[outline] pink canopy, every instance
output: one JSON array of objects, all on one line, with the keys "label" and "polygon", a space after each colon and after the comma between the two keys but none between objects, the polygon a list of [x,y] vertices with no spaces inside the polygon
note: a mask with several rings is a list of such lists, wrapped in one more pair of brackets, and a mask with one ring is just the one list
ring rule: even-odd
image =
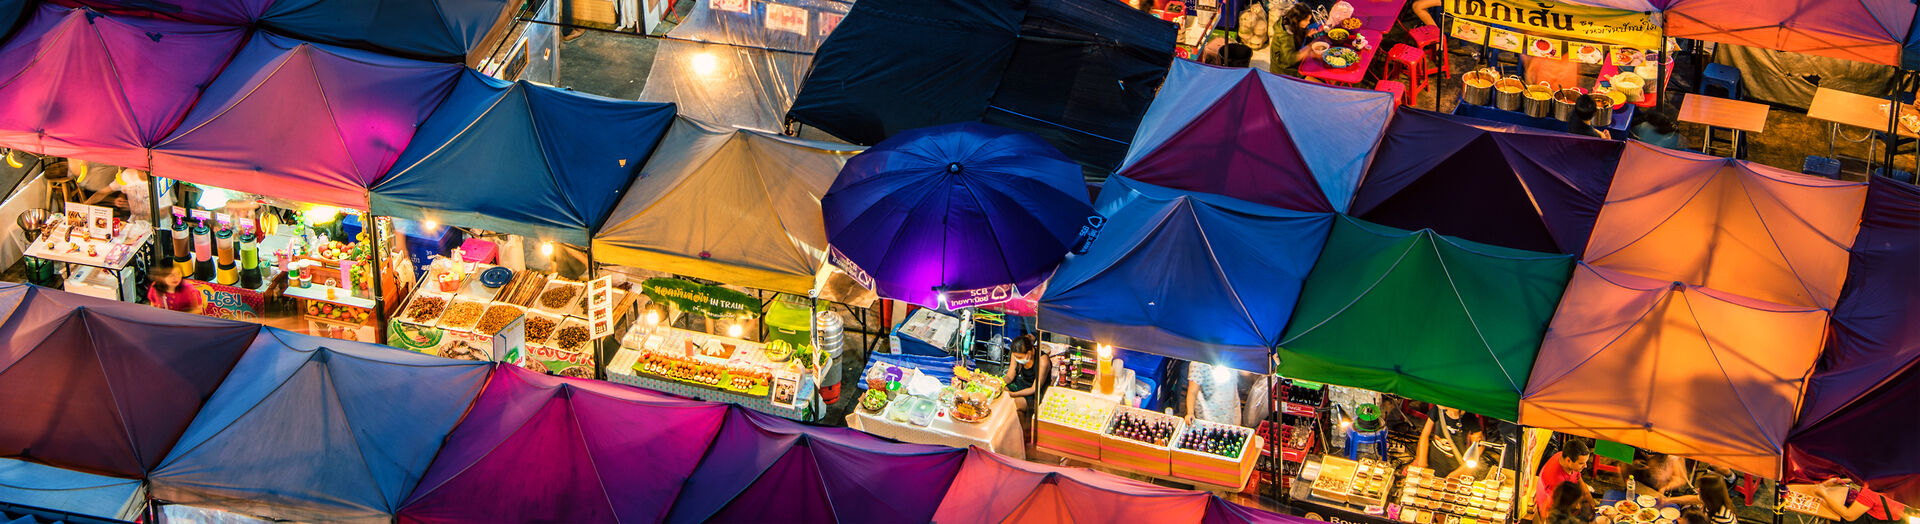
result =
[{"label": "pink canopy", "polygon": [[304,42],[259,31],[208,89],[178,129],[151,152],[154,175],[235,190],[343,207],[367,209],[367,187],[390,168],[422,122],[451,89],[462,66],[399,59],[368,52]]},{"label": "pink canopy", "polygon": [[662,518],[706,450],[728,410],[728,405],[689,400],[605,382],[545,376],[513,366],[500,366],[438,455],[398,515],[400,522],[657,522]]},{"label": "pink canopy", "polygon": [[[1065,468],[1020,461],[974,448],[969,450],[967,459],[931,521],[947,523],[1046,522],[1200,522],[1208,510],[1210,496],[1205,492],[1167,488],[1099,473],[1082,468]],[[1234,512],[1243,516],[1258,513]]]},{"label": "pink canopy", "polygon": [[0,49],[0,145],[52,156],[75,157],[120,166],[147,169],[147,148],[159,141],[179,123],[205,84],[218,73],[246,36],[245,28],[204,26],[170,21],[104,16],[85,10],[43,5],[26,26]]},{"label": "pink canopy", "polygon": [[1904,40],[1915,15],[1915,3],[1909,0],[1671,0],[1665,10],[1666,36],[1703,40],[1809,54],[1900,67]]},{"label": "pink canopy", "polygon": [[1850,249],[1856,236],[1867,187],[1864,183],[1843,182],[1794,173],[1757,164],[1673,150],[1632,142],[1625,150],[1585,252],[1587,261],[1595,266],[1717,290],[1774,303],[1831,309],[1845,280]]},{"label": "pink canopy", "polygon": [[0,285],[0,290],[0,394],[0,455],[42,462],[66,468],[116,476],[144,478],[174,446],[201,407],[241,357],[260,328],[255,324],[164,311],[148,306],[94,298],[20,284]]},{"label": "pink canopy", "polygon": [[1519,424],[1619,442],[1654,451],[1682,455],[1770,477],[1779,474],[1785,438],[1794,421],[1805,380],[1819,354],[1829,313],[1819,308],[1771,303],[1722,291],[1582,264],[1574,273],[1537,358],[1521,404]]}]

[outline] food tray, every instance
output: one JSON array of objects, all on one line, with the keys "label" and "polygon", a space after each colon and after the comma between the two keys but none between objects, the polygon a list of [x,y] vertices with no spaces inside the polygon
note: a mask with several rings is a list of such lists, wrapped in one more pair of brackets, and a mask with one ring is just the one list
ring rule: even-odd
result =
[{"label": "food tray", "polygon": [[[442,314],[438,326],[444,329],[458,331],[470,331],[481,317],[488,305],[487,301],[457,297],[447,306],[447,312]],[[451,314],[456,308],[460,308],[464,304],[473,304],[479,309],[466,318],[454,318]]]},{"label": "food tray", "polygon": [[[452,295],[435,291],[424,287],[419,289],[409,301],[406,307],[402,309],[401,321],[424,326],[432,326],[446,310],[453,299]],[[427,300],[440,300],[440,306],[430,314],[418,316],[413,315],[415,305],[423,303]]]},{"label": "food tray", "polygon": [[[1052,453],[1077,458],[1091,462],[1100,461],[1102,457],[1100,443],[1102,436],[1099,430],[1071,425],[1041,417],[1035,420],[1035,445]],[[1038,412],[1046,413],[1048,406],[1057,404],[1062,405],[1072,404],[1105,406],[1111,408],[1115,404],[1089,396],[1085,393],[1065,388],[1049,388]],[[1092,427],[1104,428],[1111,414],[1110,408],[1093,422]]]},{"label": "food tray", "polygon": [[459,288],[456,296],[480,300],[492,301],[499,290],[495,288],[488,288],[480,282],[479,275],[486,270],[497,266],[478,264],[472,264]]},{"label": "food tray", "polygon": [[525,308],[511,304],[496,302],[489,306],[480,319],[472,329],[473,332],[481,334],[496,335],[516,319],[524,315]]},{"label": "food tray", "polygon": [[578,318],[567,318],[546,342],[548,346],[567,352],[577,353],[592,350],[592,339],[584,337],[573,345],[563,344],[560,336],[570,328],[576,327],[585,331],[590,338],[591,332],[586,323]]},{"label": "food tray", "polygon": [[[524,325],[524,342],[528,345],[543,345],[559,328],[565,322],[565,317],[560,316],[536,310],[529,310]],[[537,333],[535,329],[536,319],[551,323],[544,333]]]},{"label": "food tray", "polygon": [[[585,289],[584,284],[557,279],[549,281],[543,290],[533,299],[535,309],[563,316],[585,317],[582,300]],[[560,307],[551,307],[546,302],[546,294],[571,287],[572,293]]]},{"label": "food tray", "polygon": [[[1171,456],[1169,447],[1156,445],[1102,432],[1100,441],[1102,461],[1109,464],[1121,466],[1144,473],[1165,476],[1170,475]],[[1184,423],[1179,419],[1164,414],[1121,405],[1114,413],[1113,418],[1118,418],[1122,412],[1129,412],[1143,416],[1149,419],[1169,419],[1174,423],[1174,427],[1168,438],[1169,445],[1184,430]],[[1107,423],[1111,426],[1115,422],[1111,420]]]}]

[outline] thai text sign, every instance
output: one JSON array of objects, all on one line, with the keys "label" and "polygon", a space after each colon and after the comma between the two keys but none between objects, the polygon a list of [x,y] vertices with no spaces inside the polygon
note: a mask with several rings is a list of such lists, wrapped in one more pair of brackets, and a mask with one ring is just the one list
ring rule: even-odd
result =
[{"label": "thai text sign", "polygon": [[699,312],[709,317],[758,317],[760,309],[760,301],[754,297],[745,293],[719,286],[709,286],[673,278],[650,278],[643,282],[642,291],[651,301],[672,304],[684,311]]},{"label": "thai text sign", "polygon": [[1549,1],[1494,0],[1444,0],[1445,11],[1455,17],[1502,26],[1529,33],[1553,35],[1580,40],[1655,49],[1659,49],[1662,43],[1660,26],[1656,14]]}]

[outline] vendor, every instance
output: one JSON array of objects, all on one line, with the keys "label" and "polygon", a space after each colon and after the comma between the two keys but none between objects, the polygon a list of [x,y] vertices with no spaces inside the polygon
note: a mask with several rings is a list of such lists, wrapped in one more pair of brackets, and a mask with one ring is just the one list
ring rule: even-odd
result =
[{"label": "vendor", "polygon": [[1841,478],[1830,478],[1818,484],[1822,501],[1845,521],[1863,524],[1899,524],[1906,509],[1902,504],[1863,486],[1849,492],[1844,496],[1827,488],[1851,484],[1848,480]]},{"label": "vendor", "polygon": [[1483,429],[1477,418],[1458,409],[1434,405],[1427,413],[1427,421],[1422,430],[1420,441],[1426,444],[1417,448],[1414,465],[1431,469],[1435,475],[1444,477],[1463,476],[1472,473],[1469,468],[1462,467],[1473,444],[1481,441],[1484,437]]},{"label": "vendor", "polygon": [[1039,390],[1048,375],[1048,360],[1038,355],[1039,344],[1037,336],[1032,333],[1027,333],[1013,340],[1012,361],[1003,376],[1009,396],[1013,398],[1019,410],[1023,412],[1029,411],[1034,404]]},{"label": "vendor", "polygon": [[1555,494],[1551,487],[1556,486],[1563,482],[1577,483],[1581,493],[1591,494],[1591,488],[1587,486],[1582,478],[1582,473],[1591,461],[1591,452],[1585,441],[1569,439],[1562,447],[1561,451],[1550,457],[1539,473],[1536,485],[1536,511],[1554,507]]},{"label": "vendor", "polygon": [[1222,424],[1242,426],[1243,408],[1241,398],[1241,373],[1234,369],[1197,362],[1193,362],[1188,365],[1186,392],[1187,406],[1187,418],[1189,422],[1195,419]]},{"label": "vendor", "polygon": [[184,280],[182,272],[173,264],[154,264],[149,273],[151,284],[147,296],[149,303],[158,308],[200,315],[206,309],[206,303],[197,287],[193,284]]},{"label": "vendor", "polygon": [[1675,497],[1693,495],[1694,491],[1688,481],[1688,468],[1685,460],[1677,456],[1657,453],[1647,453],[1628,468],[1628,472],[1635,482],[1635,495],[1649,495],[1657,497]]}]

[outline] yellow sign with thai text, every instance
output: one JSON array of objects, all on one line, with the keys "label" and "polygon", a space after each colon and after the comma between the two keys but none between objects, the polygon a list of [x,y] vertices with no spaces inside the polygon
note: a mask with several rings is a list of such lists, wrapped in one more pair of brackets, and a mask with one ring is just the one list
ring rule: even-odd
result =
[{"label": "yellow sign with thai text", "polygon": [[1615,44],[1655,50],[1661,48],[1661,29],[1656,14],[1574,4],[1562,2],[1504,0],[1444,0],[1445,11],[1454,17],[1501,26],[1530,34],[1549,35],[1584,41]]}]

